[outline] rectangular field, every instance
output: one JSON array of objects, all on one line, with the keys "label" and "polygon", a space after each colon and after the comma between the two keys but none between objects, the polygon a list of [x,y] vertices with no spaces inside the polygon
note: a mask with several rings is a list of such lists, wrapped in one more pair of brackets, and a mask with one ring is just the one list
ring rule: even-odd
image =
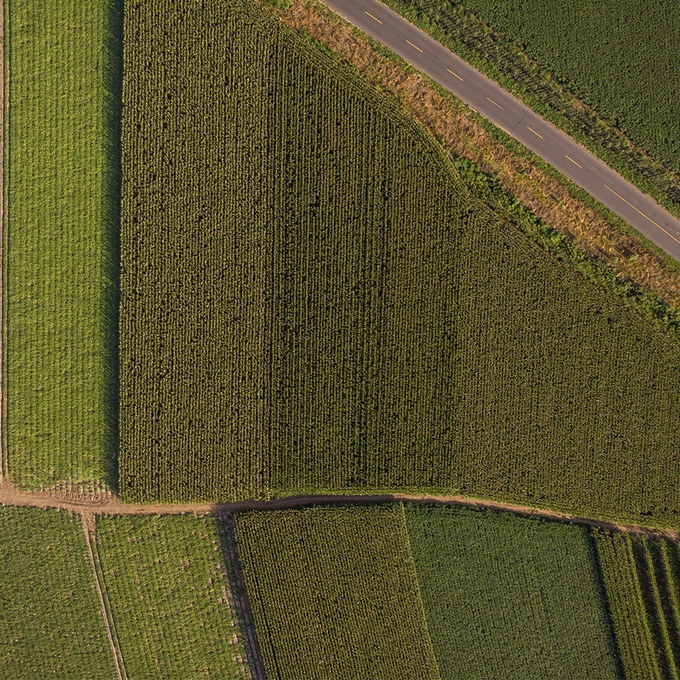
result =
[{"label": "rectangular field", "polygon": [[93,488],[116,485],[113,457],[117,448],[117,290],[119,159],[118,155],[120,8],[119,0],[14,0],[5,7],[6,48],[9,59],[10,107],[6,175],[8,190],[8,211],[5,229],[8,276],[8,344],[7,348],[9,469],[12,481],[22,488],[59,487],[68,483]]},{"label": "rectangular field", "polygon": [[384,507],[318,508],[238,514],[235,519],[236,537],[268,680],[310,680],[318,678],[377,680],[438,680],[439,676],[426,626],[411,557],[402,506],[396,504]]},{"label": "rectangular field", "polygon": [[434,506],[406,505],[407,525],[430,634],[443,680],[502,678],[506,680],[562,680],[587,676],[601,680],[618,678],[616,655],[588,535],[585,529],[505,514]]},{"label": "rectangular field", "polygon": [[112,651],[107,636],[99,598],[95,589],[95,579],[80,518],[50,510],[7,507],[0,506],[0,660],[0,677],[7,680],[34,678],[109,680],[116,677]]},{"label": "rectangular field", "polygon": [[242,627],[235,616],[236,606],[232,596],[219,524],[213,517],[198,518],[188,515],[157,517],[106,517],[98,520],[95,547],[125,670],[130,678],[142,679],[218,677],[227,680],[245,680],[250,677]]}]

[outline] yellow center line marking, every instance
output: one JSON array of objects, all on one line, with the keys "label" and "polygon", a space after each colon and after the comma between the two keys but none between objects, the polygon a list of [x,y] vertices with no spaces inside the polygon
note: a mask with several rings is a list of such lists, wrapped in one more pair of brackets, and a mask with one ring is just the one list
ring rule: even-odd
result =
[{"label": "yellow center line marking", "polygon": [[543,136],[541,135],[530,127],[528,126],[527,125],[527,129],[533,133],[540,138],[543,139]]},{"label": "yellow center line marking", "polygon": [[582,169],[582,166],[577,162],[573,159],[567,155],[565,155],[565,157],[578,167]]},{"label": "yellow center line marking", "polygon": [[487,98],[488,102],[489,101],[500,109],[503,110],[503,107],[501,106],[497,103],[488,97]]},{"label": "yellow center line marking", "polygon": [[605,188],[606,188],[624,202],[632,208],[638,213],[653,224],[662,231],[675,241],[680,244],[680,240],[675,237],[671,234],[665,229],[641,211],[606,184],[604,184]]},{"label": "yellow center line marking", "polygon": [[447,67],[447,71],[451,74],[457,78],[461,81],[463,81],[463,77],[462,79],[460,76],[449,69]]},{"label": "yellow center line marking", "polygon": [[423,53],[423,50],[408,40],[406,40],[407,43],[416,49],[420,52]]},{"label": "yellow center line marking", "polygon": [[378,19],[370,13],[366,11],[365,10],[365,14],[369,16],[369,17],[373,19],[380,24],[384,23]]}]

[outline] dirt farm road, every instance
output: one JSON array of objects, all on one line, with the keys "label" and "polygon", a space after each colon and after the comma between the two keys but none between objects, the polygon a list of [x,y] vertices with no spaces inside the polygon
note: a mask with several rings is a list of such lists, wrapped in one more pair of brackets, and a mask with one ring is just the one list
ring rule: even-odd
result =
[{"label": "dirt farm road", "polygon": [[394,502],[408,502],[424,504],[435,504],[510,512],[527,517],[532,517],[613,531],[664,538],[680,542],[680,531],[651,528],[592,519],[546,509],[542,509],[458,495],[448,496],[396,494],[368,495],[318,495],[294,496],[269,500],[250,500],[238,502],[217,503],[161,504],[128,504],[113,496],[102,498],[69,498],[37,492],[22,492],[6,480],[0,484],[0,505],[65,510],[71,513],[85,515],[130,515],[211,514],[222,515],[238,511],[253,510],[268,510],[298,508],[320,505],[359,505],[382,504]]}]

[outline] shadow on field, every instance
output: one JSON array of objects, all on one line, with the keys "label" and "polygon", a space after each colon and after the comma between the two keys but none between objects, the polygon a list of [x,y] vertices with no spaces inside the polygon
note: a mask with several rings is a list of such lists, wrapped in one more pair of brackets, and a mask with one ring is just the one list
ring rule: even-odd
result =
[{"label": "shadow on field", "polygon": [[109,0],[107,7],[107,25],[104,38],[104,57],[103,74],[105,89],[109,96],[106,106],[106,137],[104,141],[108,163],[105,173],[104,202],[106,221],[103,247],[108,256],[105,260],[105,274],[107,281],[103,302],[105,322],[104,334],[107,339],[106,376],[107,428],[106,446],[110,462],[105,481],[114,493],[118,494],[119,422],[119,315],[120,291],[121,142],[122,89],[123,69],[123,0]]},{"label": "shadow on field", "polygon": [[234,517],[233,512],[227,511],[218,504],[213,511],[220,524],[220,542],[225,565],[230,584],[231,595],[229,604],[232,609],[233,615],[240,625],[241,631],[241,642],[245,650],[247,666],[251,673],[253,680],[266,680],[264,665],[246,590],[245,583],[238,552],[234,529]]}]

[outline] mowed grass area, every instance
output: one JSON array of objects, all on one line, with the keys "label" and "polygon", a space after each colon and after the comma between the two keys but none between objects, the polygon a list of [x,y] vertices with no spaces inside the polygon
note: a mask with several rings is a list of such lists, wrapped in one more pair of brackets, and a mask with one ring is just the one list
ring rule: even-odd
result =
[{"label": "mowed grass area", "polygon": [[238,680],[249,678],[248,661],[243,642],[243,631],[235,616],[217,519],[211,517],[199,518],[192,516],[130,517],[105,517],[98,520],[95,546],[112,619],[127,676],[131,678],[220,678]]},{"label": "mowed grass area", "polygon": [[7,138],[8,154],[5,169],[8,192],[8,209],[5,230],[7,281],[7,364],[9,467],[12,481],[22,488],[58,487],[67,484],[116,487],[114,459],[117,436],[117,223],[119,174],[118,143],[120,4],[117,0],[48,0],[38,3],[28,0],[14,0],[5,7],[5,29],[11,103]]},{"label": "mowed grass area", "polygon": [[127,500],[214,500],[335,491],[372,492],[391,490],[462,493],[647,524],[679,525],[680,428],[680,346],[634,310],[542,251],[523,235],[473,199],[436,142],[404,115],[394,103],[278,22],[265,8],[247,0],[196,4],[158,0],[131,9],[126,18],[123,149],[121,360],[121,491]]},{"label": "mowed grass area", "polygon": [[44,678],[110,680],[116,677],[113,655],[107,637],[99,599],[95,589],[95,581],[80,518],[50,510],[0,507],[0,562],[3,566],[0,581],[0,676],[5,680],[17,680],[21,678]]},{"label": "mowed grass area", "polygon": [[599,577],[587,533],[584,528],[525,518],[510,514],[439,506],[406,505],[406,519],[429,630],[443,680],[481,680],[489,678],[512,680],[566,680],[582,677],[585,669],[589,678],[618,678],[616,657],[607,612],[600,591]]},{"label": "mowed grass area", "polygon": [[628,535],[599,532],[594,534],[597,552],[626,679],[647,678],[651,680],[680,677],[680,556],[677,543],[661,539],[636,538]]},{"label": "mowed grass area", "polygon": [[436,679],[440,678],[428,634],[417,585],[402,506],[396,504],[382,507],[327,507],[237,514],[235,520],[236,538],[267,676],[270,680],[330,678],[337,680]]},{"label": "mowed grass area", "polygon": [[643,3],[632,0],[486,0],[463,0],[462,4],[493,29],[520,47],[576,95],[676,173],[680,171],[680,91],[677,70],[680,59],[680,6],[667,0],[653,0]]}]

